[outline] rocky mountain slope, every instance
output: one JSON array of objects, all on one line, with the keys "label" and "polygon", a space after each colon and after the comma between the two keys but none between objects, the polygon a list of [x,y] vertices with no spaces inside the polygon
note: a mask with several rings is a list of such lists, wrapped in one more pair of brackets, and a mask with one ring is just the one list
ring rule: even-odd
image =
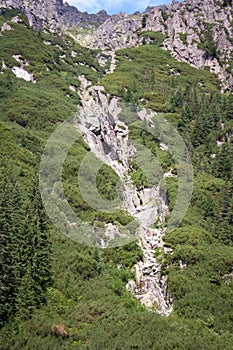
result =
[{"label": "rocky mountain slope", "polygon": [[144,14],[137,13],[133,15],[127,15],[123,13],[113,16],[108,19],[96,30],[84,35],[77,35],[77,39],[82,45],[94,48],[108,49],[110,48],[114,50],[151,43],[156,39],[156,34],[160,33],[164,35],[162,46],[165,50],[169,50],[174,58],[180,61],[185,62],[199,69],[210,68],[211,72],[217,74],[222,84],[222,90],[224,91],[233,86],[232,70],[233,66],[232,51],[233,53],[233,43],[232,39],[233,31],[233,13],[230,1],[220,0],[221,1],[209,0],[191,0],[180,3],[174,2],[170,5],[154,7],[148,7]]},{"label": "rocky mountain slope", "polygon": [[[139,225],[139,245],[143,253],[143,260],[139,262],[135,267],[136,277],[136,282],[132,279],[127,285],[127,289],[144,305],[151,308],[156,305],[157,312],[164,315],[169,315],[172,311],[172,306],[170,298],[167,292],[166,277],[161,276],[161,264],[157,262],[154,254],[155,248],[160,247],[161,251],[165,251],[163,237],[165,232],[162,228],[158,229],[152,228],[153,224],[158,220],[164,224],[166,216],[169,212],[166,202],[166,197],[163,193],[158,184],[150,187],[139,190],[133,183],[131,177],[130,161],[138,151],[137,147],[134,144],[129,138],[129,129],[127,125],[119,119],[119,115],[122,109],[119,105],[119,99],[113,98],[110,102],[104,93],[104,87],[98,86],[93,86],[84,77],[80,77],[81,83],[80,93],[81,97],[82,105],[77,126],[83,133],[85,141],[97,158],[110,166],[117,173],[123,184],[123,209],[138,221]],[[104,234],[100,241],[100,247],[105,248],[111,247],[115,240],[121,238],[127,241],[117,225],[105,224]],[[138,115],[139,120],[146,117],[152,122],[153,113],[147,115],[145,108]],[[92,191],[91,201],[94,195]],[[86,175],[84,181],[87,182]]]},{"label": "rocky mountain slope", "polygon": [[50,0],[52,1],[44,0],[37,1],[29,0],[31,1],[19,0],[0,0],[0,9],[9,8],[16,8],[22,10],[28,18],[30,25],[37,29],[42,27],[46,27],[53,30],[60,28],[81,27],[85,27],[91,24],[99,24],[105,21],[109,17],[105,11],[101,11],[96,14],[89,14],[81,12],[76,8],[70,5],[67,2],[63,3],[63,0]]},{"label": "rocky mountain slope", "polygon": [[164,35],[162,45],[165,50],[169,50],[174,58],[180,61],[185,62],[200,69],[207,67],[214,73],[218,75],[222,85],[222,92],[233,86],[232,72],[233,64],[233,36],[233,13],[230,0],[193,0],[181,2],[174,1],[169,5],[154,7],[148,7],[144,13],[137,12],[133,16],[122,13],[110,17],[104,10],[94,15],[83,13],[74,7],[60,1],[51,1],[43,0],[39,2],[19,0],[1,0],[0,8],[17,8],[22,10],[26,15],[31,25],[35,28],[47,27],[53,30],[73,28],[90,28],[89,32],[76,35],[76,39],[84,46],[109,51],[151,43],[155,40],[155,33],[160,33]]},{"label": "rocky mountain slope", "polygon": [[[65,33],[46,30],[33,30],[18,11],[6,11],[0,15],[0,173],[1,182],[9,178],[12,187],[1,186],[0,217],[8,213],[14,220],[1,220],[8,232],[23,229],[15,251],[15,236],[7,242],[5,232],[0,229],[0,250],[5,251],[1,265],[12,270],[12,279],[3,277],[4,295],[0,303],[5,316],[3,322],[7,324],[0,332],[0,346],[2,350],[106,349],[187,349],[232,350],[233,242],[232,160],[233,156],[233,97],[231,91],[221,94],[217,77],[199,64],[203,55],[204,62],[218,62],[223,72],[223,64],[213,42],[219,47],[220,43],[207,36],[197,44],[200,57],[191,48],[194,43],[188,41],[203,25],[210,34],[212,28],[204,22],[215,21],[221,8],[221,18],[226,18],[226,28],[231,22],[230,3],[210,3],[203,0],[194,11],[187,10],[187,3],[148,9],[146,14],[137,13],[130,16],[122,14],[109,18],[97,30],[73,28]],[[106,228],[105,236],[98,236],[102,248],[106,245],[137,216],[143,233],[139,246],[135,242],[112,249],[97,249],[78,244],[58,232],[52,224],[48,232],[52,245],[51,263],[52,286],[46,290],[47,305],[38,305],[44,272],[34,251],[34,237],[30,232],[38,232],[38,221],[29,223],[28,231],[24,230],[25,210],[28,206],[25,197],[34,195],[38,184],[33,180],[38,171],[42,153],[48,140],[67,118],[77,112],[77,105],[83,113],[75,125],[83,130],[85,143],[82,138],[73,144],[64,163],[62,185],[64,192],[59,192],[62,204],[65,196],[73,211],[84,223],[94,225],[95,232]],[[179,228],[169,232],[168,225],[176,204],[179,168],[166,141],[167,129],[160,130],[160,119],[175,127],[188,146],[195,172],[192,202]],[[98,174],[96,183],[98,192],[105,201],[113,201],[121,188],[117,186],[119,179],[126,178],[123,208],[114,212],[105,212],[87,204],[77,184],[77,176],[84,158],[93,154],[105,163]],[[145,176],[152,167],[151,157],[133,157],[135,148],[127,145],[128,138],[136,145],[144,147],[154,155],[164,176],[166,186],[153,188]],[[136,106],[141,104],[159,118],[154,120],[155,134],[149,132],[148,125],[151,121],[144,112],[138,116],[144,119],[142,130],[132,123]],[[185,27],[188,32],[178,32],[183,28],[182,15],[195,19],[199,10],[205,17],[198,28]],[[177,49],[179,54],[191,52],[185,57],[171,57],[166,44],[180,42],[180,38],[185,50]],[[132,109],[125,119],[114,113],[129,102]],[[47,25],[43,18],[34,24],[56,27],[58,22],[51,13]],[[46,165],[45,178],[51,180],[56,173],[54,162],[50,162],[51,170]],[[173,25],[177,33],[173,40],[166,23],[177,17]],[[33,239],[33,250],[23,249],[25,238]],[[46,19],[49,7],[40,8],[39,3],[34,3]],[[229,51],[221,51],[231,60],[230,35],[224,46],[229,44]],[[76,220],[65,222],[65,229],[75,228]],[[64,151],[64,132],[61,140],[56,138],[56,144]],[[134,162],[150,159],[148,167],[142,162],[143,170]],[[21,200],[24,209],[20,215],[15,214]],[[86,46],[97,47],[98,51],[81,46],[72,37]],[[161,220],[154,225],[151,219],[158,216]],[[59,214],[54,219],[63,221],[64,216]],[[156,312],[150,312],[135,299]],[[55,189],[60,190],[55,185],[51,191],[54,199]],[[44,153],[54,155],[54,149]],[[194,62],[193,52],[199,60]],[[18,192],[8,191],[14,187]],[[179,18],[181,27],[176,27]],[[199,69],[189,66],[195,64]]]},{"label": "rocky mountain slope", "polygon": [[[99,49],[103,53],[96,56],[100,64],[104,62],[103,56],[113,58],[109,73],[113,73],[118,63],[115,59],[115,52],[122,48],[155,44],[170,52],[175,59],[185,62],[200,69],[208,66],[220,77],[222,84],[222,90],[229,88],[233,82],[230,72],[227,73],[228,63],[222,63],[224,59],[231,60],[231,52],[232,48],[230,36],[232,30],[231,26],[232,14],[229,4],[219,3],[208,3],[204,0],[200,3],[196,0],[190,2],[176,3],[167,6],[148,8],[144,14],[136,13],[132,16],[121,13],[108,19],[96,29],[91,28],[81,34],[76,34],[74,30],[68,33],[82,45],[92,49]],[[156,261],[154,254],[154,246],[163,248],[162,237],[164,232],[156,229],[151,229],[151,224],[146,223],[144,238],[141,242],[141,246],[145,259],[136,266],[136,282],[129,283],[128,288],[142,303],[151,307],[156,303],[163,314],[170,314],[171,306],[166,290],[166,283],[162,279],[160,273],[161,266]],[[68,16],[67,27],[81,27],[83,23],[90,24],[92,15],[81,14],[78,10],[67,5],[63,5],[63,1],[50,2],[44,1],[40,3],[30,2],[5,1],[3,6],[20,8],[26,15],[31,25],[35,28],[39,28],[47,23],[50,29],[56,29],[60,26],[64,29],[64,16]],[[113,147],[112,140],[108,138],[108,134],[101,135],[109,149],[122,152],[124,159],[115,159],[123,164],[121,168],[117,162],[109,163],[104,148],[97,152],[99,139],[95,134],[87,132],[85,141],[99,158],[104,157],[104,162],[111,166],[121,178],[129,169],[128,161],[124,147],[124,142],[119,142],[119,136],[114,139],[117,144]],[[98,103],[90,97],[90,91],[82,87],[86,81],[85,77],[75,73],[75,77],[69,77],[70,81],[69,89],[81,97],[82,106],[89,105],[95,110]],[[145,211],[150,211],[148,196],[142,198],[135,196],[139,203],[135,208],[128,199],[124,208],[132,215],[141,214],[145,204]],[[21,75],[27,72],[17,51],[12,56],[21,66],[12,68],[12,72],[19,78],[37,83],[30,74],[28,80]],[[59,53],[59,63],[64,62],[70,55],[74,60],[81,50],[77,46],[77,50],[73,49],[66,50]],[[107,98],[99,91],[97,100],[101,102],[97,108],[104,108],[108,105]],[[94,125],[103,123],[104,129],[111,130],[111,125],[103,119],[104,114],[96,113],[101,115],[102,121],[95,121]],[[128,197],[131,201],[137,191],[126,188],[125,193],[129,193]],[[9,24],[5,23],[2,27],[2,32],[14,30]],[[87,65],[87,60],[76,61],[76,70],[78,65]],[[107,17],[106,13],[102,12],[96,15],[95,19]],[[78,90],[73,78],[81,82],[81,89]],[[44,45],[51,47],[52,42],[48,40],[43,40]],[[4,71],[10,65],[5,63],[7,57],[2,57],[4,61]],[[117,228],[106,226],[111,234]],[[93,67],[87,67],[95,70],[101,68],[92,64]],[[174,67],[169,67],[169,74],[173,74]],[[89,120],[83,120],[85,128]],[[182,69],[175,74],[183,75]],[[25,60],[25,66],[29,65],[29,61]],[[151,190],[152,197],[157,197]],[[93,121],[89,123],[93,129]],[[137,210],[141,203],[142,208]],[[122,132],[120,127],[120,136]]]}]

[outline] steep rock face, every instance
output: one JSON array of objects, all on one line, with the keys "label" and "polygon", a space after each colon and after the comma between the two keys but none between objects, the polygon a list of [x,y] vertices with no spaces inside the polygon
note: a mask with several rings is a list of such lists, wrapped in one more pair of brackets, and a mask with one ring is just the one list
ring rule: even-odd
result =
[{"label": "steep rock face", "polygon": [[233,14],[231,6],[226,1],[204,0],[190,0],[183,3],[174,3],[171,5],[150,9],[147,19],[145,30],[159,31],[164,33],[167,37],[163,44],[165,49],[170,51],[173,57],[201,69],[205,67],[210,67],[211,71],[219,76],[222,83],[222,89],[225,90],[233,85],[233,80],[231,75],[227,70],[229,66],[228,61],[232,60],[233,47],[231,38],[233,33],[233,29],[232,24]]},{"label": "steep rock face", "polygon": [[64,29],[75,27],[86,27],[91,24],[95,23],[99,24],[103,22],[109,17],[105,11],[101,11],[96,14],[89,14],[78,11],[78,9],[66,3],[64,5],[63,0],[41,0],[37,1],[33,0],[2,0],[0,3],[0,9],[9,8],[15,8],[19,9],[24,12],[27,17],[30,24],[36,29],[46,26],[48,26],[51,30],[55,30],[59,28]]},{"label": "steep rock face", "polygon": [[[143,41],[141,36],[142,32],[148,31],[159,32],[163,33],[166,37],[163,43],[163,48],[170,51],[173,57],[178,60],[194,66],[199,69],[203,69],[208,66],[212,72],[218,75],[222,85],[222,90],[224,91],[233,86],[232,70],[233,52],[233,44],[232,40],[233,30],[232,24],[233,18],[233,13],[230,1],[220,0],[221,1],[209,0],[191,0],[180,3],[174,1],[171,5],[152,7],[148,7],[145,14],[137,13],[133,15],[127,15],[122,13],[111,17],[95,31],[86,35],[80,35],[76,38],[82,45],[94,48],[100,48],[103,50],[114,50],[141,45]],[[145,41],[149,43],[150,39]]]},{"label": "steep rock face", "polygon": [[163,234],[164,232],[159,229],[154,229],[148,231],[146,235],[140,240],[139,244],[143,252],[144,257],[143,260],[138,262],[135,267],[135,280],[130,280],[127,284],[126,288],[132,293],[137,300],[150,309],[154,309],[157,313],[168,316],[172,311],[172,300],[167,291],[167,281],[165,276],[161,276],[161,264],[156,260],[155,255],[155,248],[160,249],[167,252],[163,245]]},{"label": "steep rock face", "polygon": [[[78,34],[76,38],[83,46],[101,49],[105,52],[110,50],[113,57],[115,50],[127,47],[134,47],[142,44],[143,40],[139,33],[146,31],[162,32],[166,37],[163,43],[163,48],[170,51],[173,57],[178,60],[194,66],[199,69],[209,67],[212,72],[218,75],[222,85],[222,92],[233,86],[232,68],[233,64],[233,29],[232,25],[233,21],[232,0],[192,0],[181,2],[173,1],[170,5],[147,8],[144,14],[138,12],[133,15],[127,15],[123,13],[109,17],[104,10],[94,15],[81,12],[61,0],[42,0],[38,1],[32,0],[1,0],[0,8],[19,8],[25,13],[31,25],[36,29],[46,26],[53,30],[79,27],[84,28],[96,23],[100,26],[82,35]],[[143,42],[150,43],[149,39]]]},{"label": "steep rock face", "polygon": [[73,28],[80,27],[84,28],[94,24],[92,23],[94,23],[98,25],[106,20],[109,16],[104,10],[97,12],[99,13],[93,14],[89,14],[85,12],[84,13],[77,10],[77,8],[70,6],[66,3],[65,4],[62,9],[62,14],[60,18],[59,19],[59,27],[67,29],[68,28]]},{"label": "steep rock face", "polygon": [[[116,98],[109,100],[104,92],[104,88],[100,86],[93,86],[82,76],[80,76],[81,87],[79,92],[82,100],[82,106],[79,111],[79,119],[76,125],[83,133],[84,139],[96,157],[113,168],[123,182],[123,209],[137,219],[139,224],[139,244],[144,255],[143,260],[139,262],[135,265],[135,280],[128,281],[127,288],[143,305],[156,310],[159,314],[168,315],[172,312],[172,302],[167,292],[166,278],[161,275],[161,264],[155,259],[155,249],[158,248],[165,252],[163,241],[164,230],[151,228],[159,217],[159,222],[164,224],[168,209],[164,196],[159,185],[155,185],[149,188],[145,188],[138,190],[133,184],[130,175],[130,161],[137,151],[137,147],[129,139],[129,130],[127,125],[123,121],[119,120],[119,114],[122,109],[122,103]],[[112,224],[107,224],[105,227],[105,234],[100,243],[103,248],[109,246],[114,240],[122,235],[118,227]],[[145,117],[149,122],[154,113],[146,114],[146,110],[137,116],[141,119]]]},{"label": "steep rock face", "polygon": [[124,13],[119,13],[121,14],[111,16],[110,18],[103,23],[100,27],[84,36],[79,34],[76,38],[82,45],[94,48],[98,48],[104,50],[111,48],[115,50],[133,46],[137,46],[141,41],[138,36],[137,32],[138,28],[140,28],[142,20],[141,19],[142,14],[131,15],[127,15]]}]

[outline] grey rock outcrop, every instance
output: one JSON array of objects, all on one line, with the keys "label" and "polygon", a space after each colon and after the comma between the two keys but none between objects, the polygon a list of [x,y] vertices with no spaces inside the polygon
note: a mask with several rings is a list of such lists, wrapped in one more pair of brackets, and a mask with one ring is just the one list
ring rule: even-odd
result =
[{"label": "grey rock outcrop", "polygon": [[77,35],[76,39],[83,45],[94,48],[103,50],[110,49],[110,48],[115,50],[120,49],[127,47],[138,46],[141,41],[138,36],[137,31],[141,24],[141,14],[133,15],[128,15],[124,13],[120,13],[120,14],[112,16],[96,29],[85,35]]},{"label": "grey rock outcrop", "polygon": [[[233,86],[233,80],[231,68],[232,64],[233,44],[232,38],[233,34],[233,29],[232,25],[233,17],[233,11],[230,3],[223,0],[218,1],[210,0],[191,0],[182,2],[174,2],[170,5],[154,7],[148,7],[144,14],[137,13],[133,15],[127,15],[123,13],[111,17],[107,20],[95,31],[86,35],[78,35],[76,39],[83,45],[92,48],[99,48],[103,50],[115,50],[127,47],[134,47],[142,44],[143,40],[139,34],[146,31],[160,32],[166,36],[162,46],[164,50],[169,50],[174,58],[180,61],[185,62],[199,69],[203,69],[207,67],[219,77],[223,92]],[[150,44],[150,39],[145,41]]]},{"label": "grey rock outcrop", "polygon": [[63,0],[41,0],[37,1],[33,0],[0,0],[0,10],[6,8],[15,8],[20,10],[26,15],[30,25],[35,29],[38,29],[43,27],[47,27],[52,30],[72,28],[73,27],[77,27],[84,28],[94,23],[99,24],[105,21],[109,16],[105,11],[101,11],[96,14],[91,14],[80,12],[76,7],[70,6],[67,2],[63,3]]},{"label": "grey rock outcrop", "polygon": [[[158,184],[151,187],[138,190],[132,182],[130,175],[130,161],[137,151],[137,147],[129,140],[129,130],[127,125],[123,121],[119,119],[119,114],[122,110],[122,103],[116,98],[109,100],[104,92],[104,88],[100,86],[93,86],[82,76],[80,76],[81,87],[79,92],[82,100],[82,107],[80,108],[78,121],[76,124],[77,128],[82,131],[84,139],[92,151],[98,159],[107,164],[117,173],[123,184],[122,201],[122,208],[138,221],[139,225],[139,233],[136,238],[139,238],[139,244],[143,253],[143,260],[138,262],[134,267],[135,273],[135,280],[128,281],[127,288],[133,295],[137,299],[144,305],[163,315],[169,315],[172,310],[172,302],[167,292],[166,278],[161,275],[161,265],[154,256],[155,248],[158,248],[164,251],[163,237],[164,233],[163,229],[155,229],[151,228],[159,217],[159,221],[164,223],[168,210],[165,199]],[[113,224],[107,224],[105,227],[105,234],[101,238],[100,244],[102,248],[106,248],[116,240],[123,236],[123,231]],[[148,123],[153,115],[145,110],[137,116],[148,119]]]},{"label": "grey rock outcrop", "polygon": [[[232,23],[233,19],[232,2],[224,0],[192,0],[181,2],[172,1],[173,4],[154,7],[148,7],[144,14],[137,12],[133,15],[121,14],[110,16],[104,11],[94,14],[82,13],[76,8],[65,3],[61,0],[42,0],[38,1],[32,0],[0,0],[0,10],[4,8],[17,8],[25,13],[31,25],[36,29],[46,27],[52,30],[73,28],[77,27],[81,28],[90,27],[90,32],[75,35],[76,40],[84,46],[101,50],[105,53],[111,50],[111,55],[114,56],[114,51],[127,47],[134,47],[142,44],[143,40],[139,34],[145,31],[162,32],[166,37],[163,43],[163,48],[170,51],[173,57],[178,60],[189,64],[199,69],[207,67],[220,78],[222,92],[233,87],[232,67],[233,41],[232,42],[233,30]],[[143,43],[150,44],[150,38]],[[92,23],[97,23],[97,28]]]},{"label": "grey rock outcrop", "polygon": [[164,49],[169,50],[174,58],[178,60],[192,65],[199,69],[203,69],[208,66],[212,72],[218,75],[222,85],[222,90],[224,91],[233,85],[232,73],[228,71],[228,63],[232,58],[233,47],[231,38],[233,33],[232,22],[233,18],[232,6],[225,4],[224,0],[219,1],[209,0],[191,0],[180,3],[175,3],[162,7],[158,7],[150,10],[147,19],[145,30],[158,31],[164,33],[167,37],[163,44]]}]

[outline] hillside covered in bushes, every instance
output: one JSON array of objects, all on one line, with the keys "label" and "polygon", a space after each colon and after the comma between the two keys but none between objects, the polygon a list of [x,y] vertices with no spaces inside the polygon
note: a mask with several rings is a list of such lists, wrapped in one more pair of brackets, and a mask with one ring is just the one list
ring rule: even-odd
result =
[{"label": "hillside covered in bushes", "polygon": [[[0,16],[0,117],[0,280],[0,348],[4,350],[105,349],[204,350],[233,349],[233,205],[232,190],[233,160],[233,97],[231,88],[223,94],[218,76],[206,69],[200,70],[176,59],[161,47],[164,37],[156,31],[146,31],[137,35],[146,39],[139,47],[128,47],[116,50],[116,69],[110,74],[111,53],[81,46],[70,33],[33,30],[29,25],[26,16],[17,10],[3,10]],[[155,249],[154,253],[162,267],[162,274],[167,277],[168,291],[173,301],[173,310],[170,316],[164,317],[140,304],[126,289],[127,280],[134,278],[134,265],[142,259],[142,252],[136,241],[121,247],[106,249],[91,248],[78,244],[59,232],[49,220],[43,207],[39,190],[38,171],[43,150],[49,137],[60,124],[71,116],[76,114],[81,102],[80,90],[81,86],[80,76],[85,77],[91,84],[103,86],[107,95],[117,97],[127,105],[142,105],[155,111],[173,125],[179,132],[186,144],[194,167],[194,185],[191,203],[180,226],[164,236],[165,247],[172,249],[168,254]],[[124,226],[132,219],[124,210],[112,214],[102,213],[89,207],[80,194],[76,177],[83,157],[91,150],[81,137],[69,151],[63,169],[64,190],[71,207],[85,222],[92,223],[97,220],[99,224],[112,223]],[[176,167],[170,156],[161,149],[158,140],[144,130],[130,127],[129,133],[132,139],[146,147],[156,156],[165,173]],[[97,187],[103,198],[112,199],[116,195],[117,174],[106,164],[101,169],[97,178]],[[174,207],[177,193],[177,178],[171,177],[166,179],[168,205],[171,212]],[[132,179],[137,188],[145,188],[147,184],[139,168],[132,166]],[[104,64],[97,58],[103,55]]]}]

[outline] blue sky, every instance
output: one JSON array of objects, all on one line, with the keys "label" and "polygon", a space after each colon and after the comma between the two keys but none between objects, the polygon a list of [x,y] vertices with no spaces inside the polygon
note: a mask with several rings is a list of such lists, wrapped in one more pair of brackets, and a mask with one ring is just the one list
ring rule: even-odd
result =
[{"label": "blue sky", "polygon": [[169,3],[171,3],[171,0],[116,0],[66,0],[69,4],[75,6],[81,11],[86,11],[89,13],[95,13],[99,11],[104,9],[110,14],[118,13],[120,12],[133,13],[137,10],[143,12],[147,6],[154,6]]}]

